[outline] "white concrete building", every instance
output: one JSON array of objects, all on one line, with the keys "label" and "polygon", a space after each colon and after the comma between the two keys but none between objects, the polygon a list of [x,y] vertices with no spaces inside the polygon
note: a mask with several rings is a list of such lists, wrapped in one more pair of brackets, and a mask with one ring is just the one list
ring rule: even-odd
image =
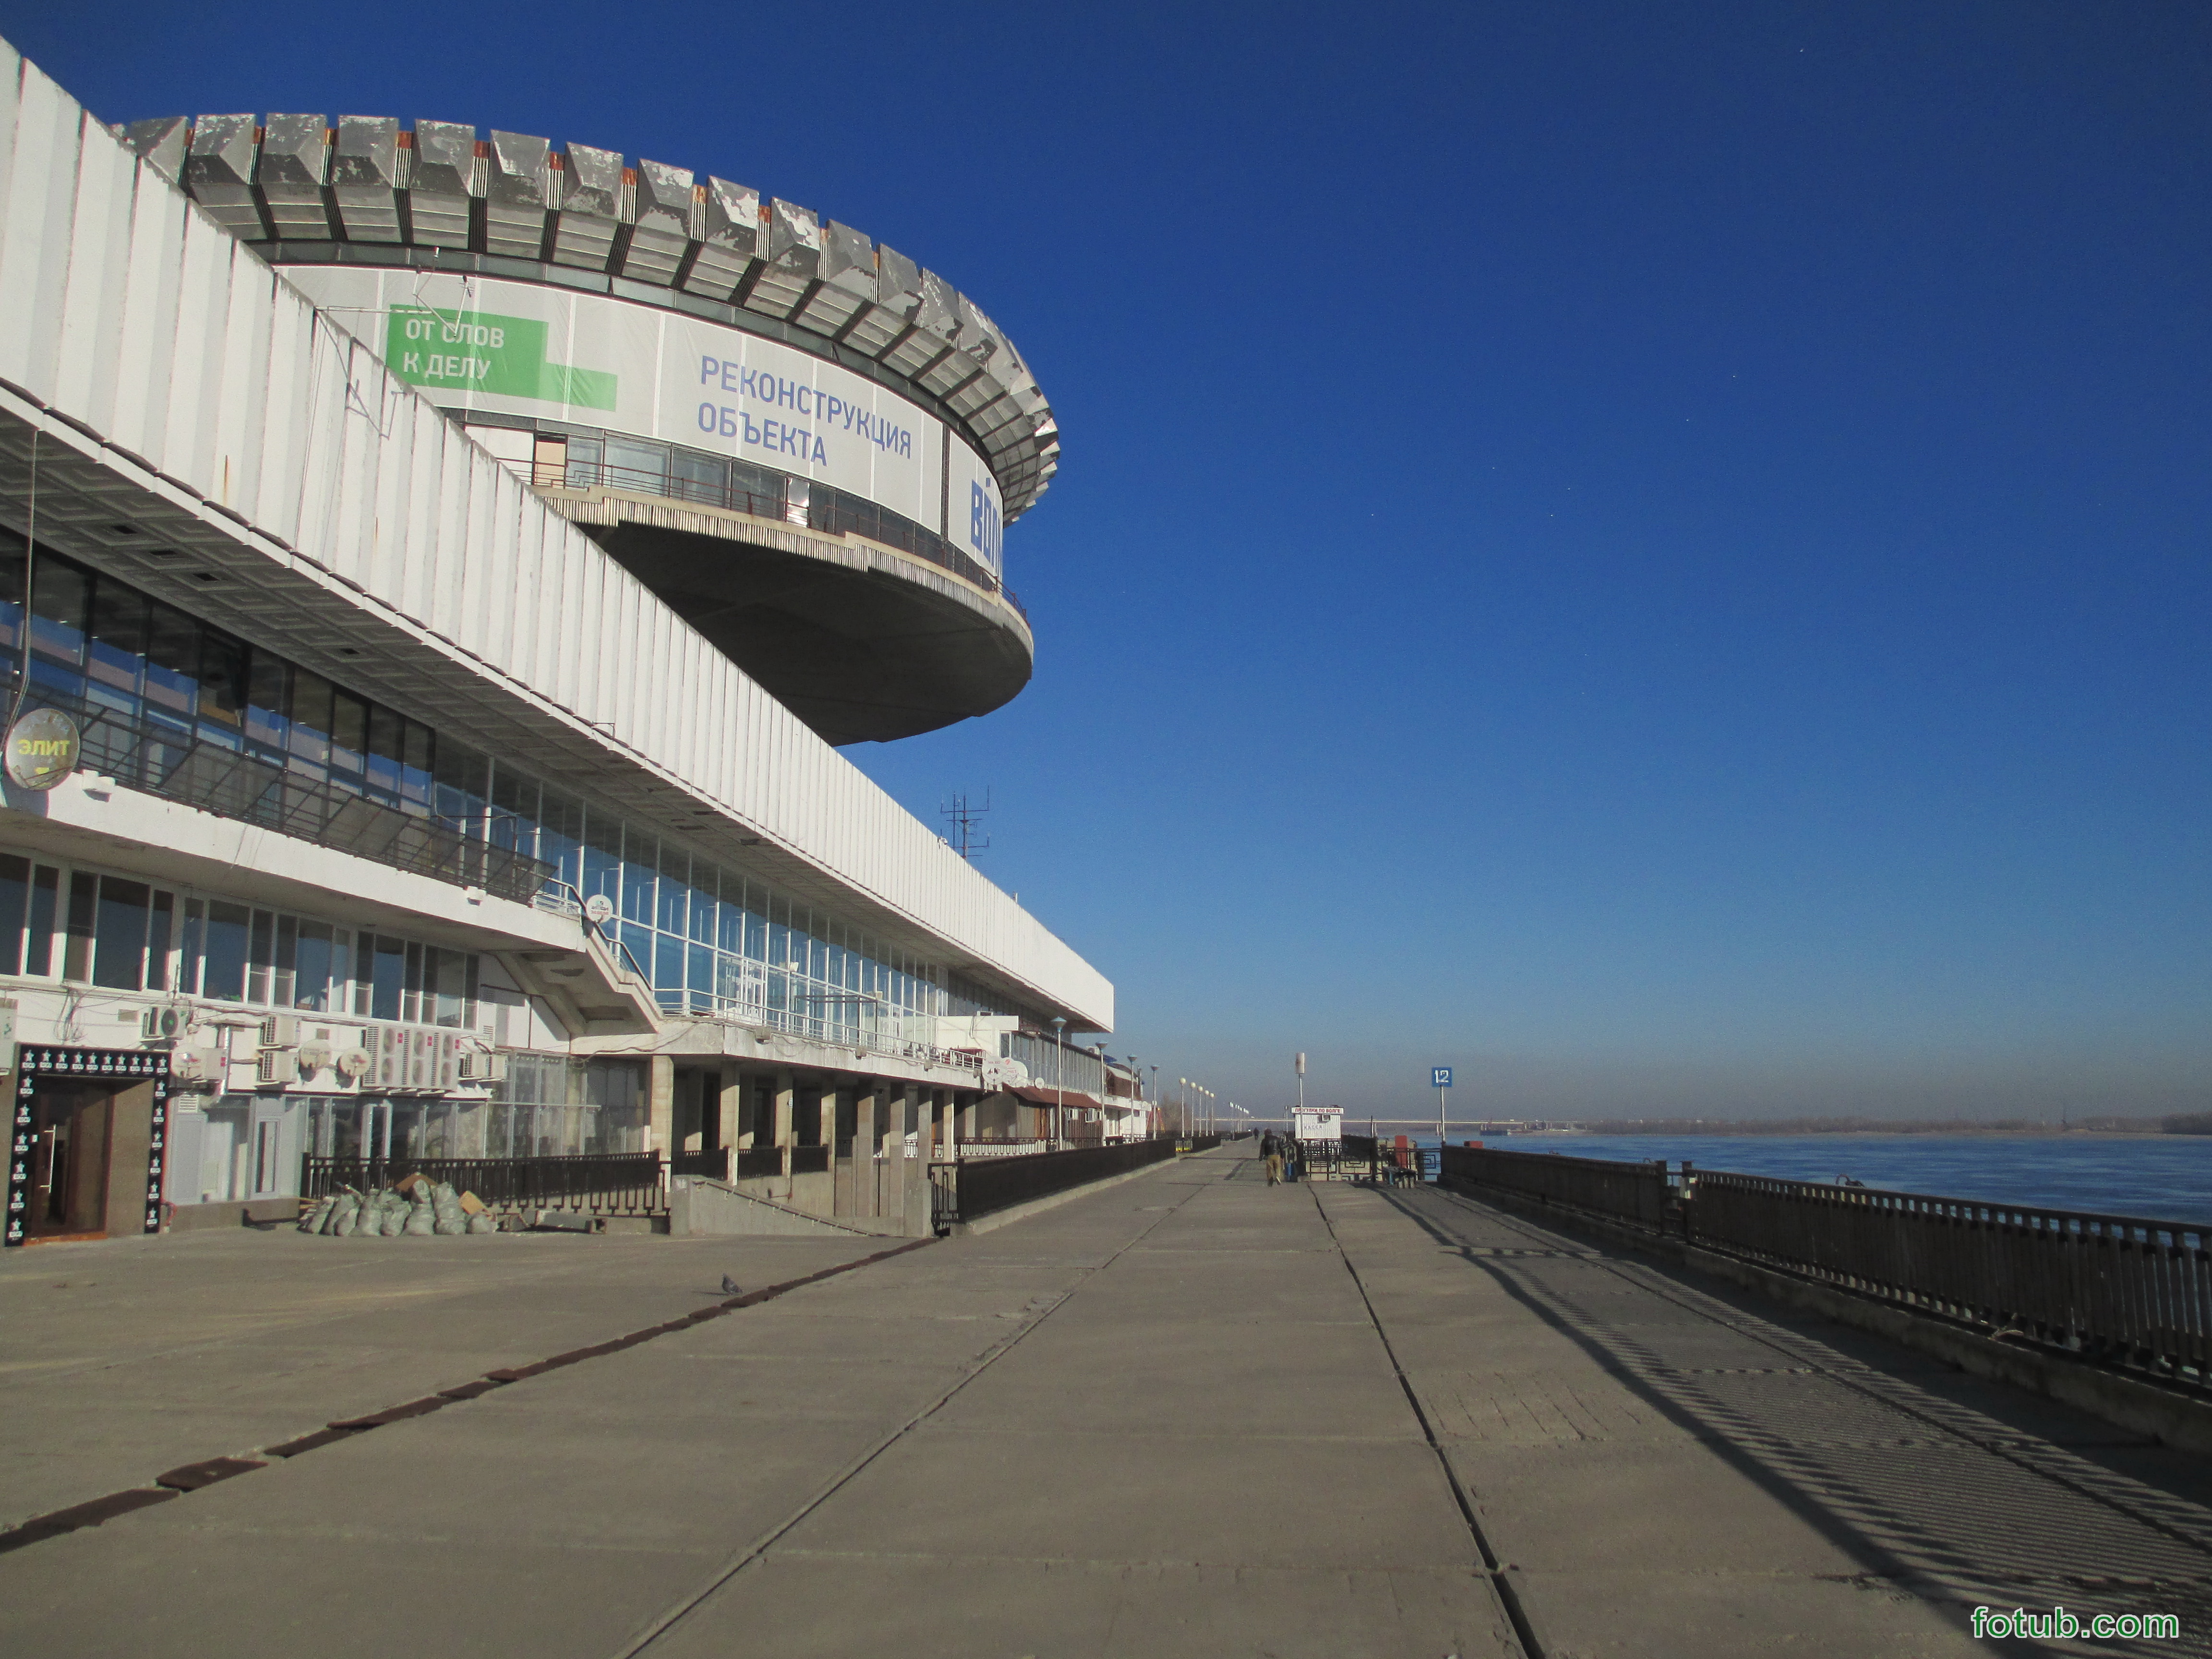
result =
[{"label": "white concrete building", "polygon": [[0,46],[0,655],[12,712],[59,708],[82,732],[78,769],[48,791],[8,785],[0,823],[0,1015],[14,1021],[9,1244],[288,1211],[302,1185],[364,1160],[596,1158],[641,1216],[665,1211],[666,1163],[785,1206],[889,1231],[927,1225],[927,1164],[1011,1073],[1009,1031],[1111,1030],[1113,987],[869,781],[832,744],[891,738],[988,711],[1028,678],[1030,633],[1004,580],[1002,530],[1048,483],[1059,447],[1049,410],[1012,344],[957,290],[854,231],[733,185],[605,153],[428,122],[228,116],[107,128]]}]

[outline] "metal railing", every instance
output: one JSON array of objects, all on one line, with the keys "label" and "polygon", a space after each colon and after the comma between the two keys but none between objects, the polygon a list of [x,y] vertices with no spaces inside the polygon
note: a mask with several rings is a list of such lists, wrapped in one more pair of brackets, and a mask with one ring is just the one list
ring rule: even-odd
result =
[{"label": "metal railing", "polygon": [[[434,818],[413,814],[328,782],[309,779],[240,751],[184,734],[146,717],[115,710],[33,684],[24,706],[59,708],[77,721],[82,735],[81,767],[127,787],[403,870],[521,902],[530,902],[556,867],[532,856],[475,839]],[[0,675],[0,696],[12,695],[15,674]]]},{"label": "metal railing", "polygon": [[1053,1142],[1047,1139],[1024,1139],[961,1140],[956,1145],[958,1161],[1037,1155],[1051,1151]]},{"label": "metal railing", "polygon": [[1440,1150],[1439,1181],[1447,1186],[1501,1190],[1539,1202],[1626,1221],[1656,1232],[1664,1230],[1670,1190],[1665,1162],[1622,1162],[1446,1146]]},{"label": "metal railing", "polygon": [[931,1165],[933,1220],[940,1227],[973,1220],[1029,1201],[1174,1158],[1177,1144],[1172,1136],[1069,1151],[1042,1152],[1029,1156]]},{"label": "metal railing", "polygon": [[309,1200],[330,1195],[343,1186],[370,1192],[416,1173],[474,1194],[495,1211],[548,1208],[648,1214],[665,1212],[666,1197],[660,1157],[650,1152],[555,1156],[510,1158],[357,1158],[310,1154],[302,1158],[301,1192]]},{"label": "metal railing", "polygon": [[782,1149],[777,1146],[739,1150],[736,1154],[735,1179],[752,1179],[778,1177],[783,1174]]},{"label": "metal railing", "polygon": [[831,1149],[827,1144],[795,1145],[791,1147],[789,1172],[793,1175],[825,1173],[830,1170]]},{"label": "metal railing", "polygon": [[769,494],[678,476],[672,472],[573,459],[534,466],[533,488],[570,490],[599,488],[710,507],[838,536],[854,535],[938,566],[1002,599],[1026,620],[1028,613],[1013,593],[990,568],[927,529],[896,514],[817,485],[805,506],[792,502],[783,491]]},{"label": "metal railing", "polygon": [[727,1148],[718,1148],[704,1151],[672,1153],[669,1162],[671,1175],[698,1176],[725,1182],[729,1180],[731,1152]]},{"label": "metal railing", "polygon": [[1698,1247],[2099,1364],[2212,1393],[2212,1226],[1802,1181],[1665,1165],[1446,1146],[1442,1167],[1444,1184],[1473,1192],[1496,1191],[1627,1224],[1656,1235],[1675,1234]]},{"label": "metal railing", "polygon": [[1723,1172],[1691,1171],[1685,1231],[1695,1244],[2113,1367],[2201,1390],[2212,1387],[2212,1227]]}]

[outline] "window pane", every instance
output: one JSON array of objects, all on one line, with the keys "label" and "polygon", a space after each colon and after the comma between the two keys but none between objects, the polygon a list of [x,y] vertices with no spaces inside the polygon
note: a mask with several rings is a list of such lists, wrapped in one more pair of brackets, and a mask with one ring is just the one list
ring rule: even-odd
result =
[{"label": "window pane", "polygon": [[334,960],[331,927],[326,924],[300,921],[293,945],[294,983],[292,1006],[303,1010],[325,1012],[330,1010],[330,984]]},{"label": "window pane", "polygon": [[59,871],[52,866],[35,866],[34,869],[26,941],[24,973],[43,976],[52,973],[51,947],[57,919]]},{"label": "window pane", "polygon": [[294,668],[291,678],[291,693],[287,710],[291,722],[288,752],[312,775],[319,775],[329,761],[332,690],[328,682],[305,670]]},{"label": "window pane", "polygon": [[246,1000],[258,1004],[270,1001],[271,975],[274,966],[276,934],[274,914],[258,909],[253,913],[248,963]]},{"label": "window pane", "polygon": [[143,957],[151,895],[147,884],[110,878],[100,879],[95,928],[95,947],[93,962],[93,983],[107,988],[134,990],[143,988]]},{"label": "window pane", "polygon": [[146,642],[148,602],[144,598],[112,579],[103,579],[95,583],[92,611],[92,645],[89,655],[90,677],[94,683],[131,696],[137,692],[140,665]]},{"label": "window pane", "polygon": [[331,715],[330,764],[334,770],[358,775],[363,770],[368,743],[368,706],[364,700],[341,690],[334,690]]},{"label": "window pane", "polygon": [[426,1007],[425,1012],[437,1025],[456,1027],[462,1024],[465,998],[465,968],[469,960],[466,953],[448,950],[433,950],[428,954],[433,960],[428,966],[429,982],[427,988],[434,994],[434,1007]]},{"label": "window pane", "polygon": [[[396,1021],[401,1018],[406,971],[406,945],[401,940],[379,936],[374,939],[374,956],[371,1016],[380,1020]],[[364,935],[364,949],[368,942],[368,935]]]},{"label": "window pane", "polygon": [[404,807],[425,814],[430,810],[434,744],[433,733],[421,725],[410,721],[405,723],[400,781],[401,804]]},{"label": "window pane", "polygon": [[62,977],[69,981],[83,981],[88,977],[95,913],[96,878],[85,872],[74,872],[70,878],[67,915],[65,951]]},{"label": "window pane", "polygon": [[27,860],[16,856],[0,854],[0,974],[15,975],[21,969],[22,939],[29,893],[30,866]]},{"label": "window pane", "polygon": [[183,994],[200,994],[199,969],[205,930],[204,907],[201,900],[188,898],[185,902],[177,977],[177,989]]},{"label": "window pane", "polygon": [[295,1006],[295,981],[298,927],[297,917],[280,914],[276,919],[276,933],[274,976],[269,1000],[276,1006]]},{"label": "window pane", "polygon": [[235,1002],[243,1000],[244,995],[251,913],[245,906],[219,901],[210,902],[204,950],[205,972],[202,994],[210,999]]},{"label": "window pane", "polygon": [[74,665],[82,661],[91,593],[89,574],[54,555],[40,552],[34,578],[33,637],[34,652]]},{"label": "window pane", "polygon": [[173,895],[165,890],[154,893],[148,939],[147,963],[147,989],[167,990],[170,984],[169,961],[174,899]]},{"label": "window pane", "polygon": [[198,710],[204,729],[212,722],[234,731],[240,726],[251,689],[249,652],[245,644],[210,628],[200,630]]},{"label": "window pane", "polygon": [[247,741],[278,757],[286,748],[289,736],[286,665],[264,651],[251,652],[245,726]]},{"label": "window pane", "polygon": [[188,720],[194,714],[200,644],[198,626],[192,619],[167,605],[155,603],[150,607],[143,690],[150,707]]}]

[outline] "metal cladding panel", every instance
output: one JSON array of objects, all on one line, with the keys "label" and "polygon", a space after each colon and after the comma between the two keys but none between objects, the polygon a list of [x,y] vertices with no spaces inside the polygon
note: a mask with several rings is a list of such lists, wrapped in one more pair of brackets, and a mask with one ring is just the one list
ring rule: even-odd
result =
[{"label": "metal cladding panel", "polygon": [[82,279],[68,283],[62,295],[62,321],[56,331],[53,396],[57,401],[85,410],[87,418],[104,430],[112,427],[118,338],[112,321],[121,311],[137,167],[129,154],[107,145],[81,146],[70,227],[70,265]]},{"label": "metal cladding panel", "polygon": [[1029,994],[1105,1024],[1112,1020],[1111,986],[699,637],[658,599],[344,331],[316,316],[303,297],[27,66],[0,88],[0,375],[126,453],[110,459],[122,474],[143,463],[249,522],[204,514],[204,521],[267,558],[270,628],[282,631],[280,594],[358,591],[361,623],[389,630],[378,671],[404,707],[414,675],[464,663],[476,674],[481,705],[512,724],[600,746],[599,787],[649,800],[672,787],[773,842],[815,872],[817,887],[896,915],[952,964],[978,962],[1030,988]]},{"label": "metal cladding panel", "polygon": [[184,161],[189,139],[190,123],[184,116],[150,118],[130,124],[124,131],[125,142],[142,159],[174,185],[182,181]]}]

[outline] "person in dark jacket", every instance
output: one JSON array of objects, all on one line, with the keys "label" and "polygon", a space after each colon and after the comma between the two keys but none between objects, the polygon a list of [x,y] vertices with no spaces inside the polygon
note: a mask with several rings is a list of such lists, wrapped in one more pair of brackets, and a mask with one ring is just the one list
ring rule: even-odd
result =
[{"label": "person in dark jacket", "polygon": [[1283,1170],[1282,1148],[1280,1140],[1272,1130],[1262,1134],[1261,1154],[1268,1186],[1273,1187],[1281,1183]]}]

